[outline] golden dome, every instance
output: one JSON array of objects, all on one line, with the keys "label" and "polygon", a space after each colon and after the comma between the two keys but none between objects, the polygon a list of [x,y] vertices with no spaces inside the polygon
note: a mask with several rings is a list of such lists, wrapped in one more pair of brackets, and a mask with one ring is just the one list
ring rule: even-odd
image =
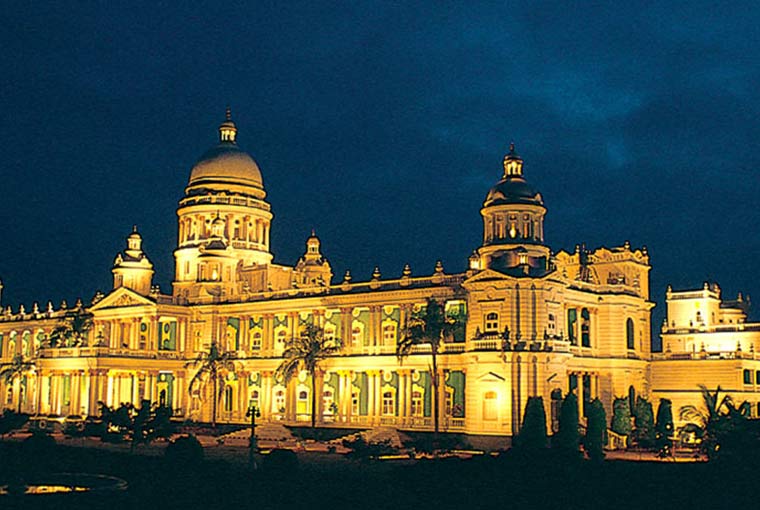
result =
[{"label": "golden dome", "polygon": [[220,140],[219,144],[208,151],[201,157],[192,169],[189,181],[189,186],[199,186],[210,184],[222,185],[227,184],[250,186],[263,190],[263,182],[261,173],[257,164],[249,154],[239,148],[236,142],[236,135],[237,131],[228,107],[226,119],[219,127],[219,134]]}]

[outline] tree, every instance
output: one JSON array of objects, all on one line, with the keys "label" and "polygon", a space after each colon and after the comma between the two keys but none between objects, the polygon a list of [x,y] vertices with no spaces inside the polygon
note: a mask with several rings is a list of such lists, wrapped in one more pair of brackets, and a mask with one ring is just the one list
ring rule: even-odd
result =
[{"label": "tree", "polygon": [[534,397],[529,397],[526,404],[524,417],[522,427],[517,437],[516,446],[529,450],[543,449],[547,447],[546,416],[542,397],[538,396]]},{"label": "tree", "polygon": [[[3,380],[5,384],[14,384],[16,379],[20,379],[27,373],[34,369],[35,365],[34,360],[25,360],[22,355],[17,353],[12,358],[11,362],[1,365],[0,372],[0,379]],[[17,400],[17,413],[21,413],[21,408],[22,400],[20,392],[19,392]]]},{"label": "tree", "polygon": [[637,396],[634,408],[634,424],[635,428],[634,433],[637,442],[640,446],[649,447],[653,444],[655,438],[654,421],[654,416],[651,403],[645,398]]},{"label": "tree", "polygon": [[571,392],[566,395],[560,408],[559,429],[555,436],[556,444],[553,440],[552,446],[557,448],[565,452],[577,454],[579,446],[580,436],[578,428],[579,421],[577,397]]},{"label": "tree", "polygon": [[196,389],[200,390],[201,395],[205,394],[206,383],[211,382],[213,390],[212,403],[212,427],[216,428],[217,414],[217,404],[222,394],[224,374],[228,372],[235,372],[235,353],[230,351],[222,352],[219,349],[216,342],[212,342],[207,352],[202,352],[193,360],[187,363],[186,368],[198,369],[193,376],[188,387],[188,391],[191,395]]},{"label": "tree", "polygon": [[631,419],[629,399],[626,397],[619,397],[614,399],[613,404],[613,414],[610,429],[617,434],[629,436],[631,433]]},{"label": "tree", "polygon": [[590,402],[587,412],[588,422],[584,443],[585,449],[591,460],[602,460],[604,456],[603,448],[605,443],[606,427],[606,412],[600,400],[597,398]]},{"label": "tree", "polygon": [[86,346],[87,342],[87,336],[93,325],[92,314],[84,312],[82,307],[68,312],[60,319],[57,325],[52,331],[49,337],[48,342],[50,347],[73,347]]},{"label": "tree", "polygon": [[403,329],[403,335],[398,342],[396,353],[400,363],[405,358],[410,355],[414,347],[420,345],[430,345],[432,366],[431,370],[432,374],[433,406],[432,412],[434,420],[434,431],[437,437],[439,433],[439,380],[437,360],[437,356],[443,342],[452,338],[459,327],[460,320],[456,317],[446,315],[444,305],[432,298],[428,298],[425,308],[418,314],[408,317]]},{"label": "tree", "polygon": [[311,425],[314,429],[316,425],[316,396],[317,390],[315,376],[318,372],[320,363],[325,359],[339,352],[341,345],[339,340],[325,338],[323,328],[309,323],[303,328],[300,334],[286,341],[283,355],[284,359],[278,367],[275,373],[278,378],[282,378],[287,383],[301,370],[305,370],[312,380],[311,402]]},{"label": "tree", "polygon": [[732,442],[732,436],[736,435],[737,430],[741,432],[745,428],[749,412],[749,406],[744,403],[737,407],[730,395],[720,395],[722,390],[719,385],[713,393],[703,385],[699,385],[702,397],[702,408],[692,405],[682,406],[679,413],[681,419],[688,422],[687,426],[702,436],[701,448],[711,460],[717,457],[719,450],[723,442]]},{"label": "tree", "polygon": [[672,445],[670,438],[673,434],[674,426],[672,412],[672,403],[669,399],[661,398],[657,410],[655,428],[655,441],[659,450],[663,451],[670,448]]},{"label": "tree", "polygon": [[129,436],[131,442],[129,451],[133,452],[136,445],[142,443],[146,444],[158,438],[168,438],[172,432],[172,426],[170,419],[172,413],[171,408],[157,404],[153,404],[148,400],[143,400],[138,408],[130,403],[123,403],[116,409],[110,408],[100,401],[100,416],[104,426],[103,432],[106,436],[116,430],[120,440],[125,436]]}]

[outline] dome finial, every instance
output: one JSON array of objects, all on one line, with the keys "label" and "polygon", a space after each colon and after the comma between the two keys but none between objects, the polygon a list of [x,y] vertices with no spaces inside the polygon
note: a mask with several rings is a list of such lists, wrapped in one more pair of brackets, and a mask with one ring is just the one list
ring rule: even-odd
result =
[{"label": "dome finial", "polygon": [[236,142],[236,133],[237,131],[235,123],[231,120],[231,108],[227,105],[225,114],[226,118],[225,121],[219,126],[219,130],[220,142],[227,142],[235,144]]},{"label": "dome finial", "polygon": [[133,228],[132,231],[133,233],[137,233],[137,225],[135,224],[133,224]]},{"label": "dome finial", "polygon": [[504,173],[502,178],[506,178],[516,176],[522,176],[522,167],[523,161],[516,152],[514,142],[510,142],[509,151],[504,157],[503,162]]}]

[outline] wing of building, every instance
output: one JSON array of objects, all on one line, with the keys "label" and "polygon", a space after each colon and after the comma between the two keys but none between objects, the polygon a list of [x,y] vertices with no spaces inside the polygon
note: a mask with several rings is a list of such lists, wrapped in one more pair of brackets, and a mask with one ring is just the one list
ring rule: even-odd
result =
[{"label": "wing of building", "polygon": [[[113,290],[87,304],[7,309],[0,315],[0,354],[5,365],[29,360],[33,364],[0,386],[1,404],[44,416],[97,415],[99,401],[111,406],[145,399],[171,406],[178,417],[201,421],[217,421],[245,422],[249,405],[256,405],[264,419],[289,424],[311,420],[313,391],[317,422],[348,427],[393,426],[402,429],[431,430],[437,412],[441,429],[472,434],[511,435],[518,431],[528,397],[542,395],[551,429],[557,426],[560,399],[570,391],[579,394],[580,415],[590,399],[600,397],[610,416],[615,396],[677,397],[679,403],[698,398],[698,382],[753,393],[760,376],[753,363],[755,336],[743,322],[742,312],[720,306],[712,289],[694,293],[703,313],[685,326],[692,307],[691,294],[668,294],[669,306],[681,306],[663,331],[666,352],[652,357],[650,336],[649,259],[646,248],[620,247],[553,252],[544,239],[544,221],[547,210],[541,194],[529,184],[514,146],[494,169],[495,184],[487,193],[482,207],[483,241],[470,257],[466,273],[448,274],[440,263],[421,275],[407,267],[398,275],[383,275],[376,269],[370,281],[354,282],[348,273],[337,282],[315,232],[306,238],[305,254],[292,266],[274,263],[270,245],[271,212],[260,167],[237,143],[237,128],[229,114],[219,128],[219,143],[204,154],[193,168],[178,207],[178,241],[172,294],[163,294],[152,282],[153,270],[136,227],[113,265]],[[276,376],[286,344],[309,324],[319,326],[328,340],[341,341],[341,352],[324,360],[313,379],[304,371],[287,382]],[[431,345],[417,344],[402,361],[395,354],[411,318],[418,317],[431,298],[440,303],[457,326],[436,351],[437,374],[432,373]],[[232,354],[234,368],[223,370],[217,410],[211,384],[190,385],[197,369],[187,365],[213,347]],[[439,405],[436,411],[433,394],[437,386]]]}]

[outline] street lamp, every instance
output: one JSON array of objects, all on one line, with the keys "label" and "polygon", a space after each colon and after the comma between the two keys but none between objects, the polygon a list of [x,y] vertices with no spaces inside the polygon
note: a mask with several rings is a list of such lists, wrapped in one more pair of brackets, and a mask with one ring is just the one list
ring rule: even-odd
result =
[{"label": "street lamp", "polygon": [[245,417],[251,417],[251,429],[249,443],[249,465],[254,469],[256,469],[254,454],[256,450],[256,441],[255,432],[256,422],[256,418],[261,416],[259,408],[252,404],[250,404]]}]

